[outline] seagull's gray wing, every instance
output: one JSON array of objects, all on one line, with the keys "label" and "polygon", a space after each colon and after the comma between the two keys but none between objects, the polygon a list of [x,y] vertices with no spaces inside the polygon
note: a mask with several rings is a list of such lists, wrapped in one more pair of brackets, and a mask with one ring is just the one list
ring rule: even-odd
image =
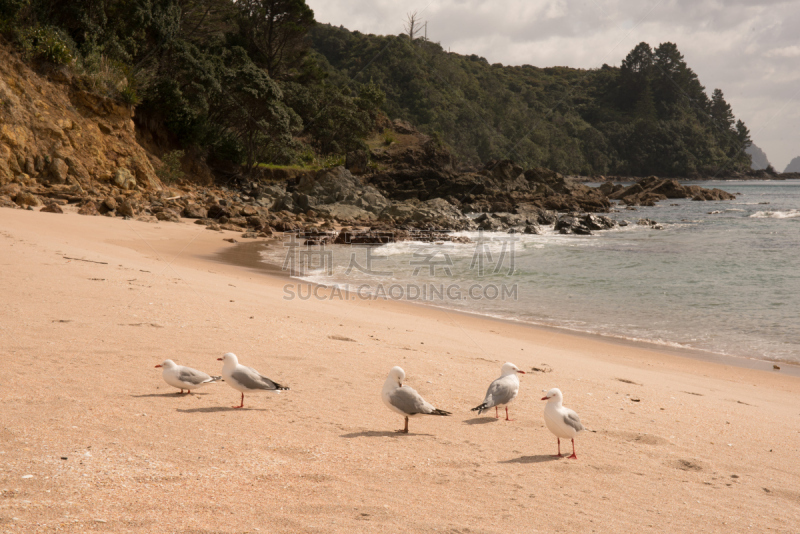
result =
[{"label": "seagull's gray wing", "polygon": [[514,397],[515,390],[511,381],[507,380],[503,380],[507,377],[501,377],[492,382],[488,388],[484,402],[486,405],[486,409],[499,405],[504,405],[511,401]]},{"label": "seagull's gray wing", "polygon": [[389,396],[389,401],[391,405],[408,415],[421,414],[430,414],[436,410],[433,406],[424,400],[413,388],[406,386],[402,386],[393,391]]},{"label": "seagull's gray wing", "polygon": [[564,418],[564,423],[573,428],[577,433],[585,429],[581,422],[579,417],[573,410],[568,410]]},{"label": "seagull's gray wing", "polygon": [[183,382],[195,385],[213,381],[212,377],[198,370],[186,367],[182,367],[178,375],[178,379]]},{"label": "seagull's gray wing", "polygon": [[231,378],[239,383],[247,389],[256,390],[275,390],[288,389],[259,374],[256,370],[248,367],[239,367],[232,373]]}]

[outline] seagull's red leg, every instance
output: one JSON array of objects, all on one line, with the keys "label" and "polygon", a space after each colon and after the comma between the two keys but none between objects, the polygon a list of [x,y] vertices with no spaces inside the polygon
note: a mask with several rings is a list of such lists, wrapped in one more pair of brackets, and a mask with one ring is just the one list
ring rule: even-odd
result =
[{"label": "seagull's red leg", "polygon": [[560,449],[560,438],[557,437],[558,449],[558,454],[556,455],[552,455],[550,456],[557,457],[561,458]]},{"label": "seagull's red leg", "polygon": [[498,408],[496,405],[495,409],[496,407],[496,418],[499,418],[498,412]]},{"label": "seagull's red leg", "polygon": [[187,393],[190,394],[191,394],[191,390],[187,390]]},{"label": "seagull's red leg", "polygon": [[400,433],[408,433],[408,424],[409,420],[407,416],[405,418],[405,425],[404,429],[400,430],[395,431],[397,432]]},{"label": "seagull's red leg", "polygon": [[243,408],[243,403],[244,395],[242,392],[241,397],[241,402],[239,406],[233,406],[233,408]]},{"label": "seagull's red leg", "polygon": [[180,389],[180,393],[178,394],[183,394],[183,389]]},{"label": "seagull's red leg", "polygon": [[508,409],[506,405],[505,409],[506,413],[506,421],[514,421],[510,419],[508,413]]},{"label": "seagull's red leg", "polygon": [[567,458],[573,459],[577,459],[577,457],[575,453],[575,450],[574,439],[571,439],[572,443],[573,451],[572,455]]}]

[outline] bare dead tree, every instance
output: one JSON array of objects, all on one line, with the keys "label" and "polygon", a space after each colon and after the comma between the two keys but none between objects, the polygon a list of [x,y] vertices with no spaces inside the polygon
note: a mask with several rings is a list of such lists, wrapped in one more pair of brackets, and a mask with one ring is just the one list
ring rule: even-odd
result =
[{"label": "bare dead tree", "polygon": [[417,11],[407,14],[407,20],[404,24],[404,27],[411,41],[413,41],[420,30],[419,26],[420,23],[417,17]]}]

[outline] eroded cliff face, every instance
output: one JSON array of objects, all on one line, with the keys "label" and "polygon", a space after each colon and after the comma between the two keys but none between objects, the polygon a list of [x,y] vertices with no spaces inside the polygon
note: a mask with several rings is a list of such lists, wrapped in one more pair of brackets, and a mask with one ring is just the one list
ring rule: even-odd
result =
[{"label": "eroded cliff face", "polygon": [[5,43],[0,42],[0,186],[13,182],[30,188],[38,185],[65,184],[87,189],[102,185],[123,190],[154,190],[162,187],[147,153],[136,141],[131,108],[108,99],[79,90],[70,84],[70,75],[64,71],[53,71],[46,77],[35,72]]}]

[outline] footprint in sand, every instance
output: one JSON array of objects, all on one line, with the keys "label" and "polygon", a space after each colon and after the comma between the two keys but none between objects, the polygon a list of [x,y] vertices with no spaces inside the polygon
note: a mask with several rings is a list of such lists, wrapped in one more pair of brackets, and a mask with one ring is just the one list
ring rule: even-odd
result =
[{"label": "footprint in sand", "polygon": [[602,431],[603,434],[619,438],[625,441],[649,445],[661,446],[671,444],[667,439],[651,434],[623,431]]}]

